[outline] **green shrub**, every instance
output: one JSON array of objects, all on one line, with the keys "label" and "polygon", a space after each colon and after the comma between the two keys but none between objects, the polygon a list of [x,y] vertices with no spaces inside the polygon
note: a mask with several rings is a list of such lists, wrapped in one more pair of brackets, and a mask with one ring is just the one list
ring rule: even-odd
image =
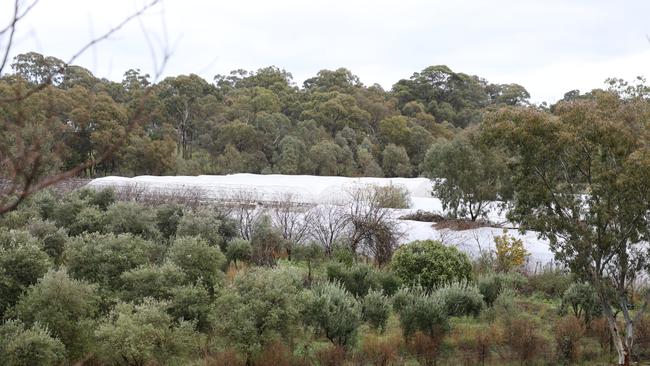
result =
[{"label": "green shrub", "polygon": [[214,311],[210,318],[210,322],[216,332],[227,340],[229,345],[234,346],[250,357],[261,350],[267,344],[277,339],[291,339],[297,330],[300,323],[301,304],[299,298],[301,287],[301,277],[299,273],[290,269],[274,268],[256,268],[248,272],[239,273],[235,278],[233,284],[224,288],[220,295],[215,301]]},{"label": "green shrub", "polygon": [[83,207],[76,216],[74,221],[67,226],[69,235],[73,236],[77,236],[83,233],[92,233],[105,231],[104,213],[94,206]]},{"label": "green shrub", "polygon": [[60,227],[69,228],[75,221],[80,211],[87,207],[91,206],[87,200],[82,199],[77,195],[71,194],[58,201],[54,207],[50,216],[45,218],[51,219]]},{"label": "green shrub", "polygon": [[375,271],[375,281],[378,286],[378,288],[382,290],[387,296],[391,296],[397,292],[402,285],[400,278],[391,270],[382,270],[378,271]]},{"label": "green shrub", "polygon": [[484,306],[483,296],[482,296],[477,287],[466,284],[456,283],[437,289],[433,294],[433,296],[439,299],[442,303],[448,316],[473,316],[475,317],[479,315]]},{"label": "green shrub", "polygon": [[180,222],[184,214],[183,206],[175,203],[169,203],[159,206],[156,210],[156,224],[158,229],[164,238],[168,239],[173,236],[175,236]]},{"label": "green shrub", "polygon": [[348,291],[353,295],[359,298],[361,298],[366,295],[371,288],[380,288],[376,281],[375,270],[369,265],[359,263],[349,266],[339,262],[329,262],[326,267],[327,279],[332,282],[338,282]]},{"label": "green shrub", "polygon": [[133,202],[117,202],[108,207],[104,216],[104,231],[116,234],[128,233],[149,239],[157,238],[159,235],[153,210],[140,204]]},{"label": "green shrub", "polygon": [[266,265],[270,266],[275,265],[277,259],[285,247],[287,243],[279,231],[276,230],[272,225],[271,218],[267,215],[263,215],[254,226],[253,233],[250,241],[252,250],[251,255],[251,261],[258,265]]},{"label": "green shrub", "polygon": [[50,271],[34,285],[30,287],[20,299],[13,311],[17,317],[28,324],[40,324],[48,328],[54,336],[62,341],[65,345],[69,358],[73,360],[81,357],[89,351],[92,338],[93,319],[99,310],[99,301],[96,286],[70,278],[64,268],[56,271]]},{"label": "green shrub", "polygon": [[391,263],[392,268],[404,283],[410,286],[420,285],[427,289],[432,290],[441,286],[455,282],[471,281],[472,271],[472,265],[467,255],[461,252],[456,247],[446,246],[437,241],[426,240],[424,241],[416,241],[403,245],[396,250]]},{"label": "green shrub", "polygon": [[226,251],[226,256],[228,263],[234,263],[237,267],[237,262],[246,261],[250,260],[252,251],[251,245],[249,241],[239,238],[235,238],[228,243]]},{"label": "green shrub", "polygon": [[27,226],[27,229],[30,233],[41,241],[43,246],[43,250],[51,257],[55,264],[60,264],[68,237],[66,231],[62,228],[58,228],[54,223],[50,221],[35,220]]},{"label": "green shrub", "polygon": [[130,234],[103,234],[94,233],[90,234],[84,234],[78,237],[71,238],[66,246],[64,254],[64,260],[70,273],[73,277],[97,283],[105,289],[118,290],[122,288],[123,282],[120,275],[125,272],[149,263],[159,256],[160,248],[152,242]]},{"label": "green shrub", "polygon": [[219,247],[211,246],[203,239],[196,237],[177,237],[173,242],[167,253],[167,259],[183,270],[191,283],[201,282],[206,288],[211,293],[223,278],[223,274],[222,269],[225,263],[225,257],[220,250]]},{"label": "green shrub", "polygon": [[341,284],[334,282],[322,282],[313,286],[308,293],[304,312],[305,320],[308,324],[315,326],[329,340],[334,344],[342,347],[351,346],[354,342],[356,337],[357,329],[362,320],[361,307],[353,295],[348,292]]},{"label": "green shrub", "polygon": [[34,206],[39,211],[40,217],[44,220],[50,220],[52,216],[58,200],[49,190],[43,190],[33,194],[33,195],[29,197],[29,203]]},{"label": "green shrub", "polygon": [[102,210],[106,210],[109,206],[116,202],[116,194],[113,188],[106,188],[98,190],[91,188],[82,188],[73,193],[82,199],[83,199],[89,202],[89,204],[96,206]]},{"label": "green shrub", "polygon": [[507,273],[492,273],[478,279],[478,288],[488,306],[492,306],[494,302],[503,289],[508,288],[515,290],[519,290],[523,288],[527,282],[526,278],[520,274],[515,272],[511,272]]},{"label": "green shrub", "polygon": [[124,360],[129,360],[129,364],[140,365],[150,364],[165,365],[176,365],[185,362],[189,356],[198,351],[199,337],[194,331],[192,323],[182,320],[174,321],[170,315],[166,313],[167,303],[148,299],[140,304],[118,303],[111,312],[99,326],[95,332],[98,343],[97,357],[106,364],[123,364]]},{"label": "green shrub", "polygon": [[171,297],[168,309],[169,314],[175,319],[182,319],[191,321],[195,324],[197,331],[206,332],[210,329],[209,317],[212,310],[212,299],[206,289],[202,286],[193,284],[191,285],[178,286],[170,289]]},{"label": "green shrub", "polygon": [[545,270],[538,274],[532,275],[528,277],[528,285],[526,288],[528,293],[538,292],[551,299],[559,299],[574,281],[572,275],[562,270],[551,269],[553,270]]},{"label": "green shrub", "polygon": [[21,293],[43,276],[52,265],[52,262],[48,255],[43,251],[37,240],[27,232],[21,231],[8,231],[0,228],[0,315],[4,314],[7,309],[15,304]]},{"label": "green shrub", "polygon": [[572,283],[562,296],[562,302],[561,309],[564,314],[569,310],[571,310],[573,315],[578,318],[582,318],[586,324],[590,324],[591,320],[601,315],[602,309],[595,290],[589,283]]},{"label": "green shrub", "polygon": [[417,287],[415,288],[403,288],[398,291],[393,299],[393,307],[398,315],[405,338],[409,338],[419,331],[432,339],[438,339],[449,330],[448,317],[446,308],[441,299],[429,293],[421,288]]},{"label": "green shrub", "polygon": [[217,214],[217,213],[207,209],[195,209],[197,210],[188,211],[184,213],[180,220],[176,233],[177,237],[184,236],[196,236],[200,237],[210,245],[225,249],[225,241],[220,232],[220,228],[223,222]]},{"label": "green shrub", "polygon": [[382,331],[384,330],[386,323],[390,314],[390,304],[388,299],[381,291],[371,290],[363,297],[362,304],[362,318],[373,328]]},{"label": "green shrub", "polygon": [[172,296],[172,292],[176,286],[181,286],[188,282],[186,274],[175,264],[167,262],[161,265],[151,264],[147,264],[120,274],[123,284],[122,299],[128,302],[136,302],[148,297],[160,300],[169,300]]},{"label": "green shrub", "polygon": [[53,366],[62,364],[65,358],[65,347],[62,342],[50,335],[47,330],[37,323],[30,328],[26,328],[21,322],[14,320],[9,320],[0,326],[0,364],[8,366],[24,366],[26,365]]}]

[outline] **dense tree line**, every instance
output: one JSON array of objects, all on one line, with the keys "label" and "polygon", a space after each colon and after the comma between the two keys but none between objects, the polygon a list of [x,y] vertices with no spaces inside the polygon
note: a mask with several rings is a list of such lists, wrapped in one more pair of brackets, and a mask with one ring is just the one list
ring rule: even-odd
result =
[{"label": "dense tree line", "polygon": [[[429,145],[438,138],[450,138],[457,130],[481,122],[484,108],[497,105],[526,105],[529,95],[524,88],[515,84],[493,84],[479,77],[455,72],[444,66],[432,66],[396,83],[390,92],[377,85],[366,86],[348,69],[323,70],[299,87],[294,82],[290,73],[276,67],[268,67],[252,72],[237,70],[209,81],[193,74],[168,77],[152,86],[149,76],[136,69],[128,70],[121,82],[99,79],[86,69],[35,53],[27,53],[16,56],[12,65],[13,73],[1,75],[0,96],[11,97],[47,81],[45,89],[17,103],[2,103],[0,110],[9,121],[18,115],[28,118],[23,124],[37,126],[37,130],[13,131],[27,141],[36,133],[46,136],[39,145],[48,162],[41,170],[67,169],[99,156],[128,132],[126,143],[108,159],[85,170],[87,176],[114,174],[222,174],[239,172],[363,176],[413,176],[422,173],[421,165]],[[145,117],[132,130],[127,124],[136,113]],[[51,152],[52,141],[65,141],[64,147]],[[5,147],[17,143],[6,136]]]}]

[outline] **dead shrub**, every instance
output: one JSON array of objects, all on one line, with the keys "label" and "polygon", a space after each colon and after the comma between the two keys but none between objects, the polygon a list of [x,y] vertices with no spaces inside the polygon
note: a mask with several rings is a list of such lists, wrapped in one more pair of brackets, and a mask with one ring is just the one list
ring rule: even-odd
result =
[{"label": "dead shrub", "polygon": [[254,358],[253,363],[254,366],[292,366],[294,363],[294,358],[291,349],[282,342],[277,340],[271,342],[265,346],[260,354]]},{"label": "dead shrub", "polygon": [[571,363],[577,361],[580,355],[580,341],[585,333],[585,325],[580,319],[572,315],[561,319],[556,323],[554,332],[557,356],[559,360]]},{"label": "dead shrub", "polygon": [[451,335],[451,340],[452,346],[456,351],[456,355],[466,365],[485,365],[491,358],[493,352],[501,341],[501,331],[495,323],[490,325],[464,326],[458,326]]},{"label": "dead shrub", "polygon": [[346,352],[344,348],[340,346],[333,345],[329,345],[316,351],[315,355],[319,365],[322,366],[338,366],[343,364],[345,360],[346,356]]},{"label": "dead shrub", "polygon": [[635,328],[635,336],[634,351],[634,355],[642,359],[646,359],[650,358],[650,315],[645,315],[636,323]]},{"label": "dead shrub", "polygon": [[221,352],[216,353],[212,355],[204,361],[206,366],[244,366],[246,362],[245,363],[245,358],[241,356],[238,352],[232,349],[228,349]]},{"label": "dead shrub", "polygon": [[401,337],[395,337],[383,339],[376,336],[371,335],[363,339],[359,355],[359,360],[361,364],[365,365],[384,366],[393,365],[396,361],[398,357],[400,344],[401,344]]},{"label": "dead shrub", "polygon": [[530,364],[542,354],[547,348],[547,344],[545,340],[540,334],[538,330],[538,325],[530,319],[525,317],[518,317],[504,321],[504,340],[511,350],[513,357],[523,364]]},{"label": "dead shrub", "polygon": [[432,337],[421,332],[417,331],[407,342],[407,349],[411,356],[415,357],[421,365],[428,366],[436,365],[441,353],[443,336],[437,337]]},{"label": "dead shrub", "polygon": [[603,317],[601,317],[596,319],[592,320],[589,331],[589,335],[597,340],[601,347],[603,351],[611,350],[612,345],[611,340],[611,336],[607,320]]}]

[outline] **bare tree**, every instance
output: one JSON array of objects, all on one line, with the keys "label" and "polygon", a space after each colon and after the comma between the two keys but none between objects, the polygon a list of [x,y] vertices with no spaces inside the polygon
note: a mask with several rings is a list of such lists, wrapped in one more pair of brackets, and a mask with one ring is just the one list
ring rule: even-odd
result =
[{"label": "bare tree", "polygon": [[254,228],[260,217],[264,214],[264,210],[261,206],[261,198],[256,190],[236,190],[228,199],[230,207],[230,214],[236,222],[241,237],[246,240],[251,240],[253,236]]},{"label": "bare tree", "polygon": [[[48,116],[37,124],[29,119],[33,113],[29,110],[30,100],[37,95],[51,93],[55,78],[65,73],[69,66],[90,49],[107,39],[138,18],[151,8],[157,5],[161,0],[152,0],[124,19],[106,32],[85,44],[65,62],[53,69],[34,85],[19,82],[15,83],[13,93],[0,95],[0,107],[13,107],[16,113],[6,113],[0,121],[0,135],[6,137],[8,141],[0,146],[0,173],[7,183],[0,192],[0,214],[13,210],[25,199],[33,193],[75,176],[87,169],[110,159],[125,142],[130,132],[146,119],[145,106],[152,92],[151,85],[145,91],[122,131],[117,132],[109,145],[104,148],[103,152],[75,166],[54,170],[47,169],[62,156],[66,147],[63,141],[55,137],[62,127],[60,122]],[[21,22],[37,4],[39,0],[23,5],[23,1],[15,0],[13,14],[8,25],[0,30],[0,75],[2,75],[13,47],[15,34]],[[163,44],[162,61],[156,62],[155,79],[159,78],[170,55],[168,46]]]},{"label": "bare tree", "polygon": [[348,222],[351,224],[350,247],[354,253],[360,251],[376,260],[379,265],[383,265],[389,261],[398,244],[398,240],[403,236],[398,221],[393,215],[392,211],[383,204],[383,192],[381,188],[374,186],[366,186],[362,187],[354,187],[348,190],[349,200],[347,207]]},{"label": "bare tree", "polygon": [[334,204],[318,205],[311,210],[308,223],[309,231],[309,235],[324,248],[326,254],[331,255],[334,244],[341,240],[347,232],[349,227],[348,217],[344,206]]},{"label": "bare tree", "polygon": [[290,260],[291,258],[292,244],[302,244],[308,233],[310,217],[312,213],[311,209],[311,205],[302,204],[296,201],[296,197],[292,193],[288,193],[281,196],[278,202],[276,202],[270,207],[269,212],[273,226],[279,231],[287,243],[286,251]]}]

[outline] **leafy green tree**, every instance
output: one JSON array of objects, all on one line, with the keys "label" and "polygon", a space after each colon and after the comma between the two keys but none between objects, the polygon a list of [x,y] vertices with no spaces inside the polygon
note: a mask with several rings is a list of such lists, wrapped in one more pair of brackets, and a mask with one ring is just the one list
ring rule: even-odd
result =
[{"label": "leafy green tree", "polygon": [[289,340],[294,336],[300,322],[300,305],[299,298],[301,287],[301,279],[298,273],[287,269],[273,268],[255,268],[248,272],[240,273],[236,276],[233,283],[225,288],[215,302],[215,310],[211,318],[213,326],[216,332],[227,339],[229,345],[235,346],[250,358],[272,341],[279,338]]},{"label": "leafy green tree", "polygon": [[203,239],[196,237],[178,237],[173,242],[167,253],[167,259],[183,270],[191,283],[196,283],[197,281],[205,286],[211,294],[215,287],[220,283],[223,278],[223,273],[221,269],[225,263],[225,257],[218,247],[211,246]]},{"label": "leafy green tree", "polygon": [[67,267],[69,274],[78,279],[82,279],[99,284],[103,289],[116,291],[122,288],[123,282],[120,275],[125,272],[149,263],[159,256],[160,248],[152,242],[145,239],[128,234],[94,234],[84,234],[78,237],[71,238],[66,247],[64,254],[64,262]]},{"label": "leafy green tree", "polygon": [[487,147],[476,134],[468,133],[461,133],[450,141],[440,139],[430,147],[423,163],[423,169],[426,175],[435,180],[433,194],[442,200],[444,210],[449,210],[452,217],[467,217],[473,221],[486,215],[490,202],[508,197],[508,174],[505,157],[496,149]]},{"label": "leafy green tree", "polygon": [[403,116],[393,116],[382,120],[379,124],[379,138],[385,145],[392,144],[400,146],[407,146],[410,138],[410,129],[408,125],[408,119]]},{"label": "leafy green tree", "polygon": [[426,240],[424,241],[416,241],[400,246],[395,252],[391,264],[392,268],[405,284],[412,286],[419,285],[426,289],[431,290],[455,282],[469,281],[472,277],[472,266],[468,256],[452,246],[447,246],[437,241]]},{"label": "leafy green tree", "polygon": [[[650,207],[650,151],[648,147],[648,128],[645,122],[646,102],[638,99],[624,99],[612,93],[596,92],[591,98],[559,103],[555,108],[556,117],[541,111],[526,109],[502,109],[491,116],[486,128],[487,137],[502,143],[513,157],[512,166],[515,190],[514,207],[509,214],[510,219],[521,224],[522,229],[536,230],[548,240],[557,260],[567,265],[576,275],[592,284],[596,290],[618,354],[618,364],[629,364],[634,338],[634,327],[640,316],[631,314],[628,310],[629,303],[627,291],[632,281],[647,272],[650,259],[647,248],[650,227],[647,214]],[[622,310],[624,330],[615,320],[607,289],[613,288]],[[650,300],[650,293],[643,300],[642,309]]]},{"label": "leafy green tree", "polygon": [[399,146],[392,144],[388,144],[385,148],[382,155],[382,164],[383,170],[387,177],[410,177],[412,174],[412,167],[406,150],[403,146]]},{"label": "leafy green tree", "polygon": [[52,335],[63,342],[69,359],[74,360],[79,359],[91,350],[93,334],[94,318],[99,311],[99,299],[96,286],[83,281],[71,279],[64,268],[56,271],[50,270],[34,285],[27,290],[17,303],[13,312],[16,316],[27,324],[36,326],[40,324],[50,330]]},{"label": "leafy green tree", "polygon": [[192,323],[182,320],[174,322],[172,318],[166,311],[167,303],[148,299],[138,305],[127,303],[118,303],[95,331],[98,343],[98,356],[100,360],[109,364],[131,366],[141,365],[152,363],[163,365],[173,365],[181,363],[198,350],[199,340]]},{"label": "leafy green tree", "polygon": [[36,324],[27,329],[20,321],[10,320],[0,326],[0,364],[11,366],[53,366],[60,365],[65,359],[65,347],[61,341],[51,336],[45,328],[38,324]]},{"label": "leafy green tree", "polygon": [[273,227],[270,217],[267,215],[262,215],[255,224],[250,242],[251,246],[251,260],[258,265],[274,265],[281,252],[286,248],[286,241],[280,232]]},{"label": "leafy green tree", "polygon": [[329,340],[333,343],[340,346],[350,346],[354,344],[357,331],[362,319],[362,308],[358,301],[340,284],[336,282],[322,282],[313,286],[309,293],[305,304],[304,317],[306,322],[314,326]]}]

